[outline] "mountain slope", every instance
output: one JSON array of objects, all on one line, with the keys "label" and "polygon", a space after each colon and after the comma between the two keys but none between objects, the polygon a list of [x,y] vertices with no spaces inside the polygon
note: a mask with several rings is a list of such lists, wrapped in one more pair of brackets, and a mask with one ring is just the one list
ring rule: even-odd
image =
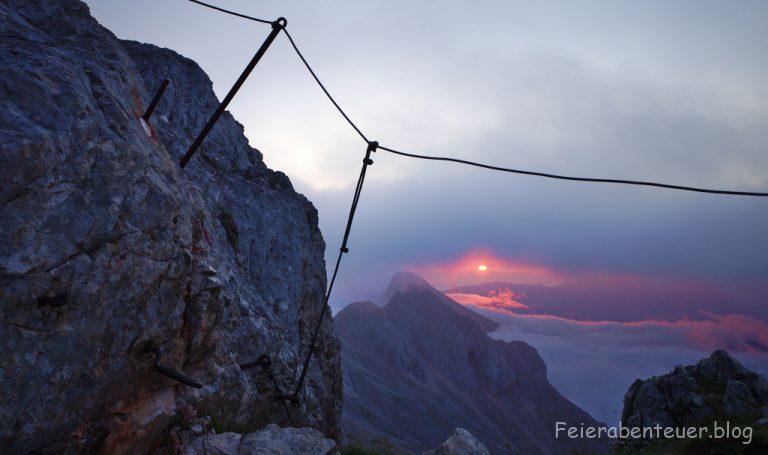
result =
[{"label": "mountain slope", "polygon": [[349,438],[364,440],[385,437],[402,449],[417,452],[439,445],[456,427],[466,428],[495,453],[505,453],[510,450],[543,454],[574,449],[603,449],[602,443],[554,439],[554,421],[596,424],[590,416],[560,395],[547,381],[545,365],[535,350],[525,343],[492,340],[472,318],[458,314],[442,302],[432,289],[412,285],[404,292],[396,292],[383,308],[366,301],[351,304],[335,316],[336,331],[341,340],[345,400],[342,427]]}]

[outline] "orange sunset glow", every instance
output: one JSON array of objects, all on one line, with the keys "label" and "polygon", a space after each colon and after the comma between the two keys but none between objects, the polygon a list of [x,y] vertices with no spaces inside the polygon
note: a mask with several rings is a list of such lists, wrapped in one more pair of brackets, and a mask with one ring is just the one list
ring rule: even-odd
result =
[{"label": "orange sunset glow", "polygon": [[419,275],[440,289],[463,285],[475,284],[490,281],[505,281],[526,284],[536,284],[555,285],[564,282],[568,277],[553,269],[545,266],[518,260],[503,258],[487,251],[473,250],[458,258],[441,263],[428,263],[411,265],[405,268]]}]

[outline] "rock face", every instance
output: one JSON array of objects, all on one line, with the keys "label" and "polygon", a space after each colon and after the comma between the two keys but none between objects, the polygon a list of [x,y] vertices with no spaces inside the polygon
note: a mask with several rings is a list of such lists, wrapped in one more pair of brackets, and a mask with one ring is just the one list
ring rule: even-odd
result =
[{"label": "rock face", "polygon": [[488,449],[476,438],[470,433],[462,428],[456,428],[453,434],[442,444],[433,451],[424,452],[424,455],[490,455]]},{"label": "rock face", "polygon": [[[325,286],[324,247],[313,205],[293,189],[286,175],[268,169],[243,135],[243,128],[227,113],[220,120],[197,155],[182,172],[177,161],[218,104],[209,79],[195,63],[167,49],[119,40],[95,21],[84,4],[76,0],[6,0],[0,3],[0,206],[0,426],[0,446],[11,453],[99,450],[110,453],[141,453],[153,447],[180,408],[192,405],[200,415],[210,415],[219,428],[250,432],[273,422],[286,422],[285,410],[273,400],[275,388],[264,374],[256,370],[241,371],[238,365],[265,353],[272,357],[275,376],[285,390],[292,388],[322,303]],[[315,427],[330,437],[338,437],[342,389],[338,343],[327,318],[306,385],[293,412],[298,425]],[[202,389],[189,388],[154,371],[148,347],[159,348],[163,364],[187,374],[203,385]],[[151,119],[150,137],[137,119],[163,77],[172,81]]]},{"label": "rock face", "polygon": [[670,373],[645,380],[636,380],[625,395],[621,422],[626,426],[643,427],[656,425],[676,427],[692,427],[705,425],[715,420],[735,419],[741,421],[756,421],[762,417],[768,416],[768,381],[760,375],[748,370],[726,352],[718,349],[709,357],[692,366],[679,366]]},{"label": "rock face", "polygon": [[432,288],[415,285],[394,294],[386,305],[381,307],[369,302],[352,303],[335,316],[336,330],[341,340],[344,369],[344,404],[343,427],[348,439],[362,443],[385,438],[401,450],[418,453],[436,447],[457,427],[466,428],[495,453],[518,453],[535,454],[566,453],[572,450],[599,452],[607,448],[603,442],[592,440],[555,439],[555,421],[562,421],[574,424],[597,425],[590,416],[563,397],[548,383],[545,364],[533,348],[522,342],[505,342],[491,339],[473,318],[457,312],[441,300]]}]

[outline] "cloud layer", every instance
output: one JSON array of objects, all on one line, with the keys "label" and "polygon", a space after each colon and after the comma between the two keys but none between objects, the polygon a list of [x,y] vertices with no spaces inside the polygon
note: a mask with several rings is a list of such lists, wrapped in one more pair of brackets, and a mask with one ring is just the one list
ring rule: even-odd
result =
[{"label": "cloud layer", "polygon": [[[590,412],[598,419],[612,423],[616,422],[620,414],[623,395],[634,379],[666,373],[677,365],[694,363],[718,348],[728,350],[750,368],[764,374],[768,373],[768,323],[755,317],[741,314],[718,314],[691,306],[691,315],[675,319],[593,320],[546,313],[546,305],[536,308],[526,305],[526,295],[508,290],[509,283],[491,283],[461,288],[464,292],[447,293],[451,298],[499,322],[500,326],[491,336],[500,339],[526,341],[538,350],[548,365],[550,381],[567,397]],[[629,291],[626,298],[633,299]],[[562,292],[556,297],[564,298]]]},{"label": "cloud layer", "polygon": [[[638,378],[644,379],[669,372],[676,366],[695,363],[719,348],[729,349],[732,354],[750,369],[768,376],[768,355],[764,352],[767,329],[765,322],[739,316],[714,317],[707,321],[680,321],[673,323],[654,321],[643,321],[636,323],[590,323],[536,315],[510,316],[486,310],[478,311],[500,322],[501,327],[490,335],[496,339],[525,341],[537,349],[547,364],[549,379],[558,390],[578,405],[589,411],[596,419],[610,423],[617,423],[623,403],[623,397],[631,383]],[[751,339],[757,340],[762,346],[754,346],[749,343]]]}]

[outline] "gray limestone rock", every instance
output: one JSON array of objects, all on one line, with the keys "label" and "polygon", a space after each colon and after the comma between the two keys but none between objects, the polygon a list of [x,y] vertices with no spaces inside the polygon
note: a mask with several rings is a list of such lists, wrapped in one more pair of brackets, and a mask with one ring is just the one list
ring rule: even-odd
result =
[{"label": "gray limestone rock", "polygon": [[[670,373],[643,380],[637,379],[630,387],[625,396],[621,423],[627,427],[653,427],[658,424],[663,427],[684,428],[711,426],[716,421],[722,426],[727,422],[732,426],[759,426],[768,414],[768,397],[765,393],[768,383],[764,377],[747,369],[725,351],[719,350],[694,365],[677,367]],[[667,441],[653,441],[630,438],[619,442],[620,446],[627,448],[642,448],[654,443],[659,451]],[[756,437],[749,448],[758,451],[768,443],[765,439]],[[700,445],[690,448],[698,453],[708,453],[710,441],[705,439]],[[716,454],[734,448],[741,451],[741,441],[735,441],[733,447],[714,446]]]},{"label": "gray limestone rock", "polygon": [[336,452],[336,444],[334,440],[326,438],[318,431],[308,428],[281,428],[273,423],[261,430],[243,435],[238,433],[228,432],[219,434],[208,432],[195,431],[194,429],[181,431],[179,452],[185,455],[324,455]]},{"label": "gray limestone rock", "polygon": [[[189,405],[214,419],[219,427],[253,430],[287,419],[271,383],[258,369],[243,371],[238,366],[264,353],[272,357],[276,377],[286,390],[292,388],[308,345],[311,328],[321,309],[325,287],[324,246],[313,204],[294,191],[286,175],[266,168],[260,153],[249,145],[241,126],[226,112],[184,171],[176,163],[218,103],[209,79],[196,63],[169,50],[118,39],[90,16],[87,6],[78,0],[7,0],[0,3],[0,201],[0,399],[0,444],[8,452],[72,452],[95,449],[113,453],[137,453],[150,450],[179,410]],[[320,345],[298,405],[291,409],[297,422],[338,438],[342,391],[338,342],[328,318],[321,331]],[[189,388],[155,372],[147,347],[160,348],[162,363],[202,383],[202,389]],[[149,136],[138,119],[157,86],[164,77],[172,81],[150,121]]]},{"label": "gray limestone rock", "polygon": [[701,361],[696,365],[676,367],[671,373],[642,380],[638,379],[631,386],[625,396],[622,418],[623,425],[641,427],[659,424],[663,426],[697,426],[718,418],[743,418],[748,420],[762,417],[768,402],[765,392],[768,382],[765,378],[748,370],[726,352],[718,349],[710,357]]},{"label": "gray limestone rock", "polygon": [[452,435],[442,444],[432,451],[425,452],[425,455],[490,455],[488,449],[475,437],[469,432],[462,428],[456,428]]}]

